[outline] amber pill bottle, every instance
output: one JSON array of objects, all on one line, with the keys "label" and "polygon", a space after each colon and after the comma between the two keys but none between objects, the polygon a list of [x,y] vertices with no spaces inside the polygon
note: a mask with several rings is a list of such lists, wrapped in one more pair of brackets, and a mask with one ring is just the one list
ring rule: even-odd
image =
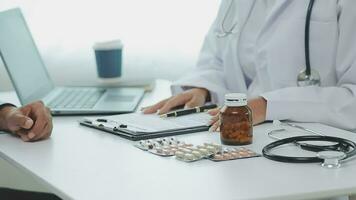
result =
[{"label": "amber pill bottle", "polygon": [[220,127],[220,135],[222,143],[228,145],[244,145],[251,144],[253,139],[253,130],[252,117],[252,113],[250,109],[247,105],[247,99],[246,94],[238,93],[231,93],[225,95],[225,105],[220,114],[220,118],[221,122]]}]

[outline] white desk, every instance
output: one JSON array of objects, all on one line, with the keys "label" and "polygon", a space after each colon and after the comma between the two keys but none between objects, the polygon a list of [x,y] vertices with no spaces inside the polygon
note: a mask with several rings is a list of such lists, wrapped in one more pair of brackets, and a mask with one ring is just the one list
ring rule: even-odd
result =
[{"label": "white desk", "polygon": [[[14,137],[7,135],[0,135],[0,156],[15,166],[32,175],[37,179],[44,182],[53,192],[65,199],[88,200],[137,199],[213,199],[301,199],[333,196],[356,193],[356,159],[346,163],[339,169],[333,170],[321,168],[318,164],[290,164],[271,161],[264,158],[257,158],[216,163],[208,160],[191,163],[184,163],[171,158],[159,157],[140,150],[132,146],[132,142],[111,134],[81,126],[76,121],[80,117],[55,117],[53,134],[50,140],[33,143],[25,143]],[[271,124],[264,124],[254,128],[254,142],[251,148],[260,152],[264,145],[272,141],[266,137],[267,130],[271,129]],[[179,136],[179,139],[197,144],[203,142],[219,142],[219,135],[205,132]],[[333,135],[338,135],[356,141],[356,134],[317,124],[305,124],[305,126]],[[143,106],[169,95],[168,87],[162,85],[163,89],[157,89],[144,100]]]}]

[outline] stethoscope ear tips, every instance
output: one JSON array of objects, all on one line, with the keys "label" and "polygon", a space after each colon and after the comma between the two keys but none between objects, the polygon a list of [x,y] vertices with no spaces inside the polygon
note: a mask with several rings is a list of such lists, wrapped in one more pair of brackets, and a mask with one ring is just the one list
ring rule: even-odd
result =
[{"label": "stethoscope ear tips", "polygon": [[325,168],[332,169],[338,168],[341,166],[340,161],[346,157],[346,155],[344,152],[338,151],[322,151],[317,153],[317,157],[324,160],[322,164],[321,162],[321,166]]},{"label": "stethoscope ear tips", "polygon": [[320,86],[321,84],[321,79],[319,73],[315,70],[311,69],[309,76],[308,74],[307,74],[305,69],[298,74],[297,79],[297,85],[298,87],[313,86]]}]

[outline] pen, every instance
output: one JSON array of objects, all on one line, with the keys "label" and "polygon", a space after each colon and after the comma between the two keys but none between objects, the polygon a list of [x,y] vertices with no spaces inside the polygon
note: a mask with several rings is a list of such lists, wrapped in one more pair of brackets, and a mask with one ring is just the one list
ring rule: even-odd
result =
[{"label": "pen", "polygon": [[206,105],[199,107],[192,108],[188,109],[179,110],[170,112],[165,114],[160,115],[160,117],[164,118],[171,117],[176,117],[191,114],[195,113],[204,112],[210,109],[217,108],[217,105],[215,104],[209,104],[211,105]]}]

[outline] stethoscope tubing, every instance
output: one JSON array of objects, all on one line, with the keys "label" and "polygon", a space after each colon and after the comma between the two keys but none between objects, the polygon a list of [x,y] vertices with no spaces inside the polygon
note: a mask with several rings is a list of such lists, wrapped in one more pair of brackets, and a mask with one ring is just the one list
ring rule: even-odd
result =
[{"label": "stethoscope tubing", "polygon": [[310,0],[307,11],[305,26],[305,36],[304,40],[305,44],[305,57],[306,67],[305,72],[307,76],[310,76],[311,74],[310,55],[310,47],[309,49],[310,41],[310,28],[311,16],[315,0]]},{"label": "stethoscope tubing", "polygon": [[[311,163],[322,162],[323,159],[316,157],[295,157],[272,154],[271,150],[282,145],[293,143],[297,145],[306,150],[317,152],[319,151],[334,150],[329,147],[333,146],[336,148],[341,148],[346,155],[346,156],[343,160],[351,157],[356,155],[356,143],[346,139],[337,137],[327,136],[322,136],[316,135],[318,136],[299,136],[282,139],[271,143],[265,146],[262,151],[263,156],[268,159],[281,162],[296,163]],[[318,141],[335,142],[340,146],[336,147],[335,145],[323,146],[313,145],[309,145],[313,148],[309,148],[300,144],[300,142],[305,142],[307,141]],[[347,151],[346,149],[352,149],[351,151]],[[316,146],[320,149],[315,149]]]},{"label": "stethoscope tubing", "polygon": [[[308,5],[305,22],[304,38],[305,58],[305,69],[298,74],[297,79],[297,85],[300,86],[320,86],[320,74],[315,70],[312,71],[310,59],[310,29],[311,17],[315,1],[316,0],[310,0]],[[231,0],[230,4],[227,9],[225,15],[224,15],[220,25],[220,31],[217,32],[216,35],[217,38],[224,38],[236,32],[238,31],[234,31],[237,26],[238,22],[233,23],[232,25],[229,29],[225,29],[225,23],[228,16],[232,9],[233,4],[235,0]],[[248,19],[251,14],[251,8],[250,11],[248,15]],[[240,28],[242,32],[244,25],[240,27]],[[252,7],[254,7],[255,3],[255,0],[254,3]],[[247,19],[244,23],[246,24]]]}]

